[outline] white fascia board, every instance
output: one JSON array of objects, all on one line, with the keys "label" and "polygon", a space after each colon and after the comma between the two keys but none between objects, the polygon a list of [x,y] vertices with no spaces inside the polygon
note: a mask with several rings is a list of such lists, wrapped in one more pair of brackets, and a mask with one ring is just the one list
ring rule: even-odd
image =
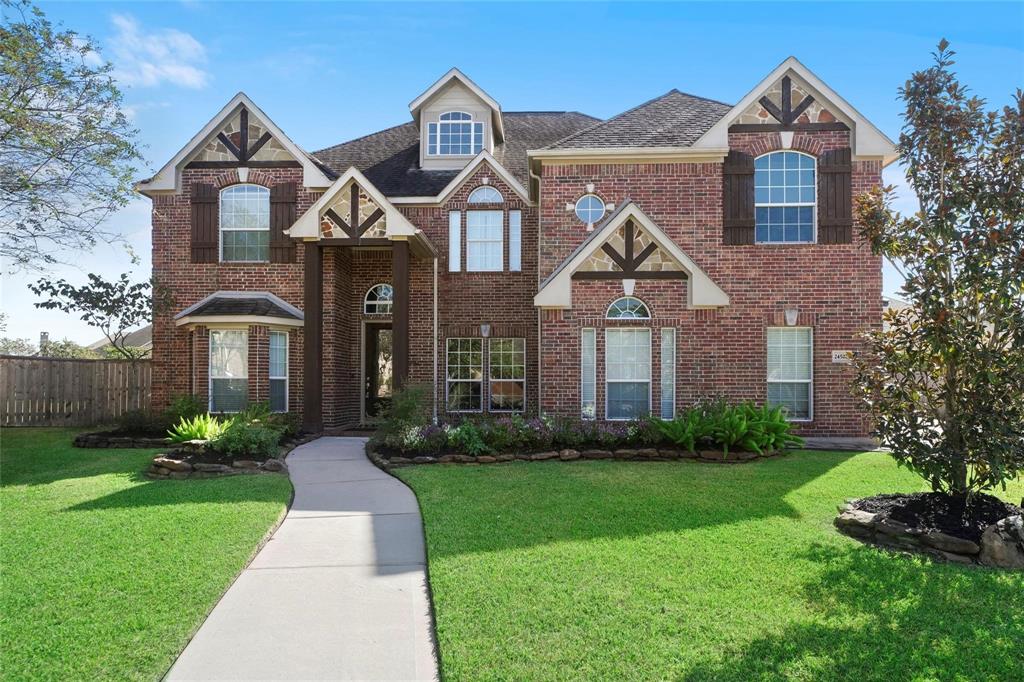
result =
[{"label": "white fascia board", "polygon": [[417,97],[408,105],[414,120],[418,123],[420,110],[453,79],[458,80],[491,109],[495,130],[502,139],[504,139],[504,131],[501,108],[500,104],[457,68],[453,67],[425,91]]},{"label": "white fascia board", "polygon": [[590,157],[650,157],[654,158],[671,157],[700,157],[719,156],[724,159],[729,150],[727,145],[720,147],[705,146],[701,148],[689,147],[618,147],[547,149],[527,150],[527,156],[531,159],[548,159]]},{"label": "white fascia board", "polygon": [[719,148],[728,145],[728,129],[736,118],[763,95],[764,91],[788,73],[794,74],[808,85],[814,92],[815,99],[826,105],[830,105],[853,122],[854,155],[860,157],[881,157],[886,165],[899,158],[895,145],[889,138],[849,103],[794,57],[790,56],[778,66],[741,99],[729,112],[694,143],[693,148]]},{"label": "white fascia board", "polygon": [[487,151],[483,150],[454,178],[435,196],[409,196],[391,197],[390,201],[394,204],[403,205],[439,205],[448,199],[483,163],[487,163],[496,174],[528,205],[534,205],[525,187]]},{"label": "white fascia board", "polygon": [[242,327],[253,325],[273,327],[304,327],[304,321],[281,317],[253,315],[249,316],[233,315],[200,315],[198,316],[187,316],[175,321],[175,326],[198,325],[227,328]]},{"label": "white fascia board", "polygon": [[350,181],[354,181],[385,213],[387,228],[386,234],[387,238],[400,237],[416,237],[420,232],[356,167],[351,167],[338,178],[304,214],[286,231],[288,235],[294,238],[320,239],[320,226],[323,214],[339,193]]},{"label": "white fascia board", "polygon": [[599,233],[582,249],[557,271],[554,277],[547,281],[534,298],[534,306],[542,308],[556,308],[567,309],[572,307],[572,275],[594,253],[629,219],[637,221],[659,246],[666,250],[669,254],[688,275],[688,308],[704,308],[723,307],[729,305],[730,297],[635,204],[631,203],[603,225]]},{"label": "white fascia board", "polygon": [[267,129],[303,167],[303,185],[312,188],[325,188],[331,185],[330,180],[311,158],[309,154],[296,145],[244,92],[239,92],[169,161],[149,180],[137,182],[134,188],[142,194],[176,191],[180,188],[180,170],[190,159],[192,155],[208,143],[228,120],[232,117],[243,107],[253,113]]},{"label": "white fascia board", "polygon": [[504,182],[527,204],[532,204],[527,191],[515,177],[500,164],[494,158],[488,151],[483,150],[437,195],[436,203],[444,203],[452,193],[458,190],[461,186],[482,164],[487,163]]}]

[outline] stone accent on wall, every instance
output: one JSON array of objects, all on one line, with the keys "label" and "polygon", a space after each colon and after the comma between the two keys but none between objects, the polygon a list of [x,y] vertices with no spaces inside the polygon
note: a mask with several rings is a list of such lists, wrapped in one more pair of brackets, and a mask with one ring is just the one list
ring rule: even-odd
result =
[{"label": "stone accent on wall", "polygon": [[[639,271],[680,271],[683,269],[663,248],[659,247],[638,266]],[[621,271],[621,268],[603,249],[598,248],[576,271]],[[640,227],[636,225],[634,234],[633,253],[638,255],[655,240]],[[606,243],[620,254],[626,254],[625,241],[625,227],[623,226],[610,236]]]},{"label": "stone accent on wall", "polygon": [[[834,114],[825,107],[822,103],[816,100],[798,117],[796,123],[800,124],[813,123],[830,123],[838,120]],[[740,124],[776,124],[780,123],[758,102],[754,102],[738,117],[735,123]],[[797,77],[790,74],[792,86],[791,91],[791,101],[794,108],[808,95],[813,96],[808,87]],[[780,77],[764,94],[772,103],[781,108],[782,98],[782,81]]]},{"label": "stone accent on wall", "polygon": [[[351,190],[354,180],[348,183],[336,196],[335,200],[327,208],[331,209],[342,219],[346,221],[350,220],[351,210]],[[359,187],[358,198],[358,219],[360,225],[370,217],[373,213],[381,208],[363,189]],[[326,238],[339,237],[343,238],[348,236],[342,227],[336,224],[328,216],[321,221],[321,235]],[[386,236],[387,224],[386,216],[382,215],[360,236],[364,238],[381,238]],[[352,228],[358,228],[358,224]]]},{"label": "stone accent on wall", "polygon": [[[220,140],[215,132],[214,138],[206,144],[193,160],[200,161],[215,161],[230,162],[238,160]],[[272,137],[251,157],[250,161],[292,161],[296,160],[281,144],[277,139]],[[236,147],[240,145],[241,135],[241,127],[240,114],[236,114],[217,133],[224,133]],[[248,136],[249,144],[253,145],[268,131],[253,113],[249,111],[248,118]]]}]

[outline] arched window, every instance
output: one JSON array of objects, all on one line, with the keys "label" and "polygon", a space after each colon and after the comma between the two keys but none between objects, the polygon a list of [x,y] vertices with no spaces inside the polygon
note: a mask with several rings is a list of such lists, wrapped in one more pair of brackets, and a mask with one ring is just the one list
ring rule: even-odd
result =
[{"label": "arched window", "polygon": [[649,308],[640,300],[634,297],[627,296],[615,300],[609,307],[606,314],[606,319],[651,319]]},{"label": "arched window", "polygon": [[250,184],[232,185],[220,192],[220,228],[221,260],[225,262],[265,262],[269,260],[270,212],[270,192],[266,187]]},{"label": "arched window", "polygon": [[503,203],[503,196],[494,188],[490,186],[484,185],[473,190],[468,199],[468,203],[472,204],[477,203]]},{"label": "arched window", "polygon": [[367,292],[364,299],[364,312],[367,314],[391,314],[393,302],[393,289],[391,285],[386,283],[381,283],[370,288]]},{"label": "arched window", "polygon": [[812,243],[815,239],[816,192],[816,161],[814,157],[800,152],[790,151],[777,151],[758,157],[755,161],[755,241],[761,243]]},{"label": "arched window", "polygon": [[596,223],[604,216],[605,210],[605,204],[598,196],[591,194],[586,194],[577,201],[575,207],[575,214],[581,221],[589,225]]},{"label": "arched window", "polygon": [[475,155],[483,149],[483,122],[474,121],[471,114],[459,111],[451,111],[440,114],[438,122],[432,122],[428,124],[428,155]]}]

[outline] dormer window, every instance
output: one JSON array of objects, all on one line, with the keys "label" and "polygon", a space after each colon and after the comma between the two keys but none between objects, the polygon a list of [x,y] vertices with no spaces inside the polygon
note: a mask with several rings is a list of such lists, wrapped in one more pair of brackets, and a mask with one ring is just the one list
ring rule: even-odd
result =
[{"label": "dormer window", "polygon": [[478,154],[483,148],[484,128],[483,122],[474,120],[471,114],[464,112],[453,111],[440,114],[438,123],[432,122],[428,124],[428,155],[437,156],[469,156]]}]

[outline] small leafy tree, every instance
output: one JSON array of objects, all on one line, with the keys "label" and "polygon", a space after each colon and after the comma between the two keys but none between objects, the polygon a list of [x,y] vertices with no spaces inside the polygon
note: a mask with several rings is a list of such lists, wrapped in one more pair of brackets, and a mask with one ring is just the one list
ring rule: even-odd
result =
[{"label": "small leafy tree", "polygon": [[39,308],[57,310],[70,314],[79,314],[81,320],[101,331],[110,343],[111,350],[119,357],[130,360],[137,360],[145,356],[145,350],[124,344],[127,334],[134,328],[152,321],[153,314],[165,311],[172,305],[172,300],[167,290],[155,281],[132,283],[127,274],[121,274],[118,280],[108,281],[98,275],[89,273],[87,285],[75,286],[62,279],[55,282],[42,278],[28,287],[37,295],[50,297],[45,301],[34,304]]},{"label": "small leafy tree", "polygon": [[913,74],[899,93],[906,109],[898,146],[921,210],[906,217],[892,210],[893,187],[877,189],[857,199],[857,214],[873,250],[902,265],[906,281],[903,292],[912,307],[886,313],[889,329],[869,334],[866,351],[858,355],[855,389],[867,403],[873,415],[878,436],[897,460],[929,481],[933,490],[967,498],[975,493],[1002,485],[1024,469],[1024,94],[1018,89],[1011,104],[1000,111],[986,111],[984,100],[969,95],[951,70],[953,53],[944,39],[934,55],[935,65]]},{"label": "small leafy tree", "polygon": [[63,252],[90,250],[98,241],[121,242],[121,236],[103,228],[103,220],[131,200],[135,163],[142,159],[135,141],[137,133],[124,114],[120,93],[111,76],[111,65],[100,60],[97,45],[90,39],[50,23],[42,11],[25,0],[0,0],[0,207],[0,258],[12,269],[44,269],[57,262]]},{"label": "small leafy tree", "polygon": [[36,354],[37,349],[28,338],[18,338],[2,337],[0,340],[0,355],[32,356]]}]

